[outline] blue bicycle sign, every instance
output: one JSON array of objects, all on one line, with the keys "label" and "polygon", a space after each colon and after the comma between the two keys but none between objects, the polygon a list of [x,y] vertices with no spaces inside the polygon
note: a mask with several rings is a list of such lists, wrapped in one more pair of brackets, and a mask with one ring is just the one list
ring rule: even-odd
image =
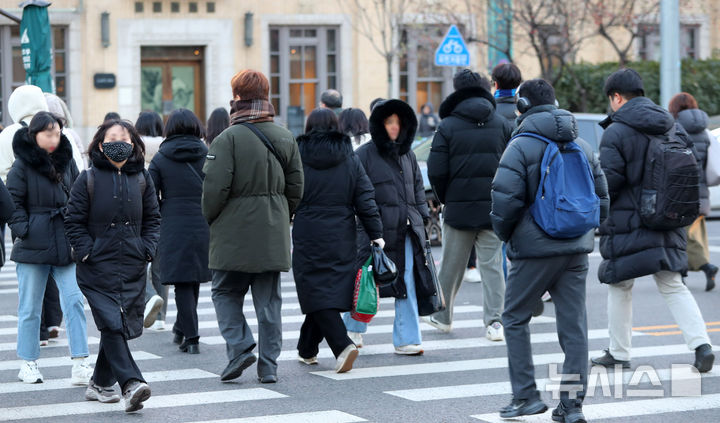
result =
[{"label": "blue bicycle sign", "polygon": [[470,66],[470,56],[469,51],[458,29],[454,24],[449,29],[446,35],[435,52],[435,66],[461,66],[463,67]]}]

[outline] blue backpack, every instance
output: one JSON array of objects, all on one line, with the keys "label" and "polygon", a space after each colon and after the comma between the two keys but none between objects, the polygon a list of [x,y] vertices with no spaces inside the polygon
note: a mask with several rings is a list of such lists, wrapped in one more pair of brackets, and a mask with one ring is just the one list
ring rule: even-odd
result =
[{"label": "blue backpack", "polygon": [[537,134],[528,132],[515,135],[511,141],[522,136],[535,138],[547,143],[541,165],[541,176],[535,200],[530,207],[530,212],[537,224],[551,237],[563,239],[576,238],[599,226],[600,210],[599,205],[600,201],[595,192],[594,179],[590,165],[584,152],[580,146],[574,142],[565,143],[562,151],[556,142]]}]

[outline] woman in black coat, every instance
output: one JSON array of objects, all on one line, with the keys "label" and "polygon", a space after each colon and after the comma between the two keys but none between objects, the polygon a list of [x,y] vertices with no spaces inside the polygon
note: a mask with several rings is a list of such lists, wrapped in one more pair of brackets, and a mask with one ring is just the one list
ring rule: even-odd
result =
[{"label": "woman in black coat", "polygon": [[39,343],[40,327],[43,299],[49,276],[56,283],[67,322],[68,337],[73,366],[71,383],[77,385],[87,385],[93,370],[84,360],[89,354],[87,339],[87,328],[82,295],[78,285],[69,242],[66,237],[63,220],[71,186],[78,175],[78,170],[72,158],[72,148],[70,142],[62,133],[62,121],[48,112],[39,112],[32,119],[29,126],[21,128],[14,134],[13,149],[16,159],[8,175],[7,186],[15,205],[15,210],[8,222],[15,240],[11,257],[16,264],[19,288],[17,356],[23,360],[18,378],[27,383],[35,383],[44,381],[36,362],[40,355]]},{"label": "woman in black coat", "polygon": [[303,197],[296,211],[292,235],[294,250],[292,266],[300,307],[306,317],[301,329],[297,347],[300,361],[309,364],[317,363],[318,346],[322,339],[326,339],[336,358],[336,371],[340,373],[350,370],[358,352],[354,343],[348,337],[339,312],[351,310],[356,276],[356,214],[375,243],[383,246],[381,221],[374,198],[374,190],[360,162],[354,153],[349,137],[339,132],[337,116],[329,109],[316,109],[309,115],[306,127],[306,134],[298,137],[298,147],[302,159],[305,180]]},{"label": "woman in black coat", "polygon": [[209,149],[201,139],[204,135],[202,124],[192,111],[186,109],[179,109],[172,112],[165,126],[165,138],[149,167],[159,199],[162,218],[158,253],[162,258],[159,262],[162,285],[174,285],[177,314],[174,328],[175,342],[180,344],[179,350],[193,354],[199,353],[198,343],[199,339],[197,309],[200,283],[212,279],[208,268],[209,248],[209,226],[202,214],[201,205],[202,188],[204,177],[202,170]]},{"label": "woman in black coat", "polygon": [[121,387],[127,413],[143,408],[142,403],[150,397],[150,390],[132,357],[127,341],[140,336],[142,332],[147,263],[154,258],[159,235],[160,216],[154,187],[150,176],[144,169],[144,144],[131,122],[111,119],[100,126],[88,149],[92,167],[80,175],[72,189],[66,220],[66,230],[78,264],[77,271],[79,285],[87,299],[101,337],[99,351],[91,386],[96,389],[96,396],[87,398],[103,400],[103,394],[117,382]]},{"label": "woman in black coat", "polygon": [[[375,102],[370,119],[370,132],[373,140],[359,148],[356,152],[375,189],[375,197],[382,219],[386,255],[397,265],[398,277],[394,283],[380,289],[380,296],[395,297],[395,324],[393,332],[393,341],[396,354],[407,355],[423,354],[418,317],[418,304],[437,294],[429,270],[425,264],[423,247],[426,239],[424,221],[429,220],[429,215],[422,177],[415,155],[411,148],[417,126],[417,119],[410,106],[401,100],[392,99]],[[352,320],[348,313],[343,317],[351,339],[357,344],[362,344],[361,333],[366,331],[366,324]],[[370,256],[370,246],[365,229],[358,238],[359,261]]]}]

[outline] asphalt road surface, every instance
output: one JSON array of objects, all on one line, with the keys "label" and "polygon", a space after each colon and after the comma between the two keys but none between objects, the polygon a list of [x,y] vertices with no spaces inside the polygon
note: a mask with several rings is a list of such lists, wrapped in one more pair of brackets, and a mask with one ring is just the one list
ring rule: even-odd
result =
[{"label": "asphalt road surface", "polygon": [[[129,345],[154,394],[141,412],[133,415],[124,414],[122,402],[115,405],[84,401],[84,387],[71,387],[68,381],[71,367],[65,331],[56,341],[41,349],[40,368],[46,383],[29,385],[17,381],[19,362],[15,354],[17,327],[17,282],[14,263],[8,262],[0,272],[0,421],[105,422],[310,422],[314,423],[387,422],[500,422],[497,411],[511,400],[505,343],[485,340],[482,322],[482,284],[463,284],[456,304],[454,331],[445,335],[423,324],[423,357],[394,356],[392,343],[393,301],[383,300],[352,371],[341,375],[334,373],[334,358],[324,343],[316,367],[297,362],[296,342],[302,321],[291,273],[282,274],[284,343],[279,365],[277,384],[259,384],[254,365],[233,383],[221,383],[218,376],[227,363],[225,346],[218,329],[208,283],[202,285],[199,306],[201,355],[190,355],[179,352],[170,331],[147,331]],[[695,356],[689,351],[651,277],[640,278],[634,287],[633,346],[632,370],[623,374],[598,372],[589,379],[593,386],[583,407],[589,420],[607,422],[720,422],[720,367],[700,377],[686,369]],[[537,379],[544,399],[552,409],[558,402],[544,387],[563,357],[555,332],[553,304],[547,303],[544,315],[530,322]],[[598,252],[591,254],[587,296],[591,357],[608,346],[606,306],[607,288],[597,281]],[[720,288],[706,293],[703,273],[692,273],[686,281],[701,309],[713,342],[720,346]],[[720,221],[708,222],[712,261],[720,265]],[[97,352],[99,335],[88,309],[88,332],[91,354]],[[257,328],[250,295],[243,304],[253,329]],[[550,422],[549,414],[522,418],[508,421]],[[170,328],[176,315],[172,291],[166,326]],[[435,249],[436,260],[440,258],[440,248]]]}]

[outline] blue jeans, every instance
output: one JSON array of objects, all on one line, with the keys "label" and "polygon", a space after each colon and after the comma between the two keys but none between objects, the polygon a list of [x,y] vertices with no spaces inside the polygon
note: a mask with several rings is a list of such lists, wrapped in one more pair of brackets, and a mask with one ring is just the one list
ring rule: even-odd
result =
[{"label": "blue jeans", "polygon": [[[418,345],[422,343],[421,333],[420,328],[413,267],[413,249],[410,237],[408,235],[405,240],[405,263],[404,278],[407,294],[407,298],[403,299],[395,298],[395,316],[393,330],[393,343],[395,347],[410,345]],[[357,321],[351,318],[350,313],[344,313],[343,320],[348,331],[362,333],[367,332],[367,323]]]},{"label": "blue jeans", "polygon": [[76,278],[76,268],[74,264],[63,266],[56,266],[37,264],[17,263],[16,268],[19,287],[18,324],[17,357],[27,361],[33,361],[38,359],[40,354],[39,339],[40,324],[44,294],[46,288],[49,274],[53,276],[58,288],[61,308],[65,316],[67,333],[71,355],[73,357],[87,357],[89,353],[87,339],[87,327],[82,294],[78,286]]}]

